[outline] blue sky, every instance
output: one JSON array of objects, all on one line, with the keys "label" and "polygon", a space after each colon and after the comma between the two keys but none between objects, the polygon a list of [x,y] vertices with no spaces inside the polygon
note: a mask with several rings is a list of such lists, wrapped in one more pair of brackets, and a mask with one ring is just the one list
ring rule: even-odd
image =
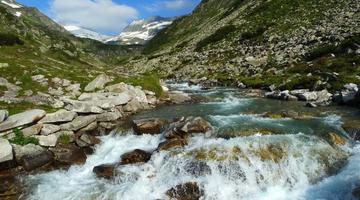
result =
[{"label": "blue sky", "polygon": [[136,19],[141,19],[156,15],[166,17],[180,16],[190,13],[198,5],[201,0],[17,0],[18,2],[28,6],[36,7],[51,18],[60,23],[66,25],[76,25],[106,34],[115,35],[119,33],[127,24]]}]

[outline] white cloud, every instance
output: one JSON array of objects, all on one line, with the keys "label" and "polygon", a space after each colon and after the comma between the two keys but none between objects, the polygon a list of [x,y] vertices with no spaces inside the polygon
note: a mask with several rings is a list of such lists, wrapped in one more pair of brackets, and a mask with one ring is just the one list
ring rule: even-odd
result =
[{"label": "white cloud", "polygon": [[179,10],[191,7],[193,6],[193,3],[188,0],[166,0],[168,1],[163,1],[156,3],[155,3],[151,5],[146,7],[147,10],[151,12],[154,12],[162,10]]},{"label": "white cloud", "polygon": [[51,11],[56,21],[62,24],[69,25],[75,25],[101,32],[105,32],[118,33],[131,21],[138,18],[138,11],[130,6],[117,4],[111,0],[53,0],[51,4]]}]

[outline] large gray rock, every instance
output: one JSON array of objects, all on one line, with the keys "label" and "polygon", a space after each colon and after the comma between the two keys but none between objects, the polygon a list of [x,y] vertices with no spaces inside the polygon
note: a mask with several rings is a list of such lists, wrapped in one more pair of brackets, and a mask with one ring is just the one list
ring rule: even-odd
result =
[{"label": "large gray rock", "polygon": [[96,120],[99,122],[105,122],[114,121],[122,117],[121,113],[118,111],[114,111],[116,112],[109,112],[96,115]]},{"label": "large gray rock", "polygon": [[322,90],[322,91],[317,92],[317,97],[318,97],[316,101],[317,106],[318,105],[323,105],[321,106],[328,105],[331,103],[333,95],[326,90]]},{"label": "large gray rock", "polygon": [[146,93],[140,88],[142,87],[135,87],[131,85],[128,85],[124,83],[120,83],[118,84],[112,85],[105,88],[110,92],[119,93],[126,93],[133,99],[135,99],[143,103],[148,103],[147,96],[146,98]]},{"label": "large gray rock", "polygon": [[101,74],[92,81],[85,87],[85,91],[87,92],[94,91],[97,89],[103,89],[106,84],[112,81],[110,77],[104,74]]},{"label": "large gray rock", "polygon": [[318,99],[317,92],[306,92],[298,94],[298,98],[301,100],[306,101],[316,101]]},{"label": "large gray rock", "polygon": [[24,146],[13,144],[13,148],[15,153],[15,157],[17,162],[20,162],[23,157],[26,156],[34,156],[38,155],[44,151],[43,147],[33,144],[28,144]]},{"label": "large gray rock", "polygon": [[31,136],[38,135],[42,129],[43,127],[43,125],[41,124],[36,124],[34,125],[29,127],[22,130],[22,131],[24,135],[25,136],[29,136],[27,137]]},{"label": "large gray rock", "polygon": [[176,104],[179,104],[184,103],[191,100],[191,97],[187,94],[183,92],[179,91],[172,91],[168,93],[168,94],[170,101]]},{"label": "large gray rock", "polygon": [[9,114],[7,110],[0,110],[0,123],[4,121],[5,119],[6,121],[6,117],[7,118]]},{"label": "large gray rock", "polygon": [[99,103],[98,101],[97,103],[90,101],[83,101],[69,100],[65,100],[65,103],[69,104],[65,107],[68,110],[79,113],[97,113],[97,114],[105,112],[103,111],[104,110],[100,108],[99,105],[102,106],[101,102]]},{"label": "large gray rock", "polygon": [[85,127],[95,121],[96,121],[96,116],[94,115],[89,115],[87,116],[80,116],[76,117],[73,121],[65,124],[60,125],[61,129],[61,130],[76,131],[80,129]]},{"label": "large gray rock", "polygon": [[12,147],[9,142],[9,141],[5,139],[1,139],[0,137],[0,163],[9,161],[13,160],[13,154]]},{"label": "large gray rock", "polygon": [[56,146],[58,138],[57,135],[53,134],[53,135],[46,136],[40,135],[42,136],[34,136],[39,140],[39,144],[42,146],[47,147],[52,147]]},{"label": "large gray rock", "polygon": [[132,98],[128,93],[124,92],[122,93],[84,93],[77,99],[83,102],[85,102],[104,109],[110,109],[116,107],[114,106],[124,105],[129,102]]},{"label": "large gray rock", "polygon": [[43,110],[36,109],[32,110],[26,111],[25,112],[17,114],[11,116],[6,120],[0,124],[0,131],[4,131],[33,123],[38,121],[46,115],[46,112]]},{"label": "large gray rock", "polygon": [[41,131],[41,135],[45,135],[45,136],[55,133],[61,129],[60,126],[51,124],[44,124],[42,129]]},{"label": "large gray rock", "polygon": [[39,122],[44,124],[49,123],[58,123],[69,122],[73,120],[77,115],[77,113],[76,112],[64,110],[63,109],[58,111],[54,113],[45,114],[47,115],[41,120]]}]

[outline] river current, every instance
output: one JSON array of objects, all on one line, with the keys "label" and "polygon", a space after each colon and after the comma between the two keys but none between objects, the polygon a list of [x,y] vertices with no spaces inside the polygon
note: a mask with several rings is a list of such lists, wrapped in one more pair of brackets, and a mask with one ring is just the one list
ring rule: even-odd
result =
[{"label": "river current", "polygon": [[[329,132],[333,132],[346,137],[346,132],[340,127],[344,121],[359,118],[359,111],[344,107],[307,108],[300,102],[286,102],[245,96],[242,91],[230,88],[216,88],[204,91],[198,86],[190,86],[186,84],[168,84],[171,89],[180,90],[207,100],[199,103],[165,106],[139,113],[132,118],[139,119],[157,117],[167,119],[184,116],[202,116],[216,128],[212,133],[192,136],[185,147],[167,151],[154,152],[150,161],[144,164],[120,166],[118,169],[122,174],[113,180],[98,179],[92,171],[94,166],[118,162],[122,154],[137,149],[152,151],[165,139],[160,135],[134,135],[132,130],[119,131],[101,138],[102,143],[96,146],[94,154],[88,157],[85,164],[73,166],[66,170],[60,170],[27,176],[23,179],[29,191],[27,199],[36,200],[108,200],[112,199],[123,200],[148,200],[167,199],[166,191],[178,184],[195,181],[204,192],[203,200],[350,200],[355,199],[350,192],[360,183],[360,144],[351,142],[343,146],[333,145],[327,136]],[[278,112],[282,110],[291,110],[310,117],[296,118],[267,118],[261,115],[265,112]],[[269,136],[268,131],[276,133]]]}]

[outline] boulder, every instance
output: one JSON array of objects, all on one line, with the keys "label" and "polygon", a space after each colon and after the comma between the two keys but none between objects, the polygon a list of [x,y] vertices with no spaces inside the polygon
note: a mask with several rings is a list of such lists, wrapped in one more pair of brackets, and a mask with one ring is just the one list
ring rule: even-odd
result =
[{"label": "boulder", "polygon": [[26,155],[22,157],[21,163],[25,170],[30,171],[43,166],[47,164],[52,163],[54,158],[52,153],[49,151],[44,151],[39,154],[35,155]]},{"label": "boulder", "polygon": [[1,163],[13,160],[13,151],[12,147],[9,142],[8,140],[0,138],[0,163]]},{"label": "boulder", "polygon": [[89,115],[87,116],[80,116],[76,117],[73,121],[65,124],[60,125],[61,130],[74,131],[76,131],[87,126],[96,120],[96,116],[94,115]]},{"label": "boulder", "polygon": [[35,136],[39,141],[39,143],[41,146],[48,147],[52,147],[56,146],[58,138],[57,135],[53,134],[54,135],[43,136],[45,135]]},{"label": "boulder", "polygon": [[112,81],[110,77],[105,74],[102,74],[98,76],[85,87],[85,91],[87,92],[94,91],[97,89],[103,89],[106,84]]},{"label": "boulder", "polygon": [[26,156],[34,156],[38,155],[44,151],[43,147],[33,144],[28,144],[23,146],[14,144],[12,145],[14,150],[15,154],[16,161],[20,163],[23,157]]},{"label": "boulder", "polygon": [[166,194],[170,199],[179,200],[199,200],[204,194],[203,190],[201,190],[197,184],[198,183],[192,182],[187,182],[189,183],[180,184],[170,189],[166,192]]},{"label": "boulder", "polygon": [[316,101],[318,99],[317,92],[306,92],[298,94],[298,98],[303,101]]},{"label": "boulder", "polygon": [[56,148],[52,148],[48,149],[54,154],[54,160],[62,164],[81,164],[85,163],[87,157],[86,156],[85,152],[80,148],[73,144],[60,144],[55,147]]},{"label": "boulder", "polygon": [[156,118],[153,118],[149,119],[145,119],[137,120],[133,120],[133,128],[136,134],[140,134],[138,135],[145,134],[160,134],[167,123],[167,121],[160,119]]},{"label": "boulder", "polygon": [[292,90],[291,89],[290,94],[298,97],[299,95],[305,93],[309,92],[309,89],[298,89],[296,90]]},{"label": "boulder", "polygon": [[98,123],[95,121],[91,123],[85,127],[80,129],[79,132],[86,132],[96,130],[98,127]]},{"label": "boulder", "polygon": [[191,117],[187,119],[185,125],[181,127],[181,131],[185,132],[186,133],[205,133],[212,130],[212,127],[210,123],[203,119],[204,118],[199,117],[193,118]]},{"label": "boulder", "polygon": [[170,100],[170,102],[177,104],[185,103],[186,102],[191,101],[191,97],[187,94],[181,91],[172,91],[167,93]]},{"label": "boulder", "polygon": [[138,149],[135,150],[127,153],[126,153],[121,156],[121,160],[120,164],[123,165],[139,163],[145,163],[150,160],[151,156],[151,153]]},{"label": "boulder", "polygon": [[9,130],[15,128],[33,123],[38,121],[45,116],[46,112],[42,110],[35,109],[33,110],[25,111],[25,112],[13,115],[0,124],[0,131],[4,131]]},{"label": "boulder", "polygon": [[110,179],[115,178],[113,177],[117,176],[117,171],[116,169],[117,165],[113,164],[104,164],[102,165],[96,166],[93,168],[93,172],[95,173],[97,177],[101,178]]},{"label": "boulder", "polygon": [[316,104],[320,106],[330,105],[329,104],[331,103],[333,95],[326,90],[322,90],[322,91],[317,92],[317,96],[318,98],[316,100]]},{"label": "boulder", "polygon": [[45,135],[46,136],[54,133],[58,131],[60,131],[61,127],[60,129],[60,126],[51,124],[44,124],[41,130],[41,135]]},{"label": "boulder", "polygon": [[22,134],[23,132],[24,136],[31,136],[38,135],[42,129],[43,127],[43,125],[41,124],[36,124],[34,125],[24,129],[22,129]]},{"label": "boulder", "polygon": [[136,99],[132,99],[131,101],[126,104],[123,108],[123,111],[128,112],[135,113],[139,111],[139,110],[143,110],[149,108],[148,104],[142,103],[140,102]]},{"label": "boulder", "polygon": [[100,103],[102,103],[103,102],[85,101],[80,101],[65,99],[64,101],[67,105],[66,104],[65,109],[78,113],[86,113],[84,114],[93,113],[97,113],[95,114],[103,113],[103,109],[98,106],[101,105],[105,105]]},{"label": "boulder", "polygon": [[45,114],[47,115],[42,119],[38,122],[45,124],[50,123],[60,123],[69,122],[73,120],[77,115],[77,113],[76,112],[64,110],[63,109],[58,111],[54,113]]},{"label": "boulder", "polygon": [[76,144],[81,147],[86,147],[93,146],[100,143],[102,141],[94,136],[87,134],[83,133],[80,137],[76,138]]},{"label": "boulder", "polygon": [[6,120],[9,114],[7,110],[0,110],[0,123]]},{"label": "boulder", "polygon": [[129,94],[125,92],[119,93],[112,93],[108,92],[108,93],[82,93],[78,99],[79,101],[90,102],[90,104],[92,104],[105,109],[105,108],[109,108],[111,106],[105,106],[102,104],[107,104],[112,105],[112,107],[120,105],[124,105],[129,102],[132,98]]},{"label": "boulder", "polygon": [[115,112],[108,112],[96,115],[96,121],[101,122],[108,122],[117,120],[122,117],[121,113],[120,112],[116,110]]},{"label": "boulder", "polygon": [[353,121],[347,122],[342,126],[345,131],[347,132],[351,139],[355,140],[356,141],[360,140],[360,121],[356,121],[357,120]]},{"label": "boulder", "polygon": [[119,93],[127,93],[132,99],[136,99],[138,101],[142,103],[148,103],[146,95],[144,91],[140,89],[142,88],[140,87],[135,87],[131,85],[128,85],[124,83],[120,83],[118,84],[117,84],[106,87],[106,90],[110,92]]},{"label": "boulder", "polygon": [[188,142],[184,139],[176,138],[171,138],[173,139],[169,139],[159,144],[158,148],[157,149],[161,151],[162,150],[170,150],[170,149],[182,147],[186,145],[187,143]]}]

